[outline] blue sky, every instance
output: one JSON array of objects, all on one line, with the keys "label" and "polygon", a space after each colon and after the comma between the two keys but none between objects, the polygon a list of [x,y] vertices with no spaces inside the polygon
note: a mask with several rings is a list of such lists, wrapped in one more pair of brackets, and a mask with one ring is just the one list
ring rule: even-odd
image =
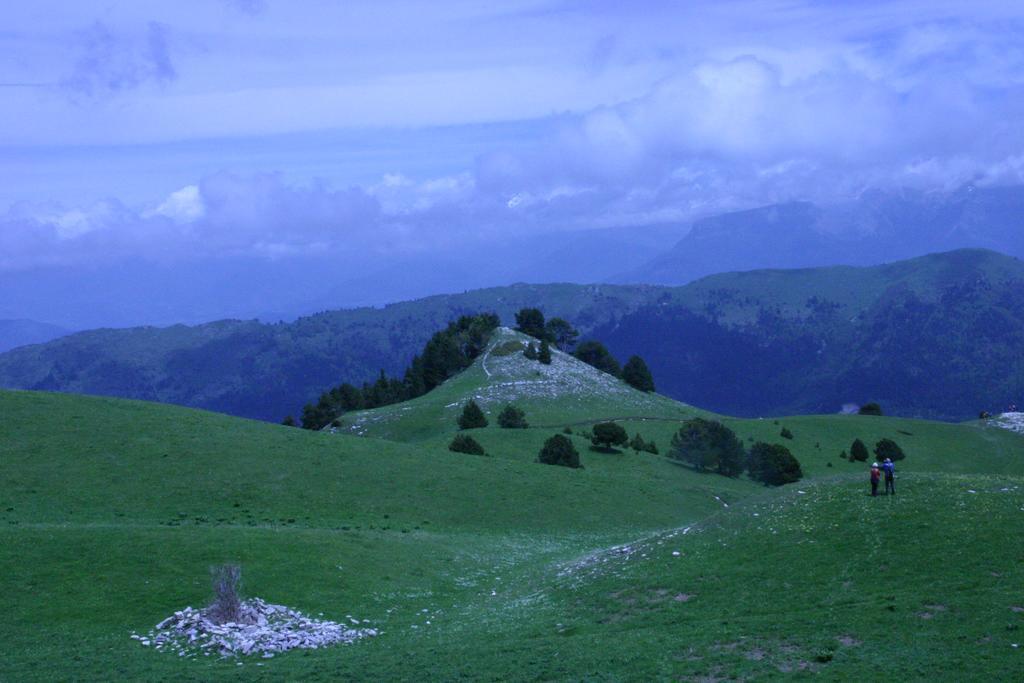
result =
[{"label": "blue sky", "polygon": [[200,254],[246,254],[269,259],[353,249],[384,255],[443,248],[451,242],[545,231],[681,222],[714,212],[793,199],[828,201],[875,187],[952,188],[964,183],[1021,183],[1024,167],[1024,10],[1020,2],[723,0],[708,2],[440,1],[210,0],[71,2],[36,0],[6,7],[0,44],[0,272],[145,258],[192,258]]}]

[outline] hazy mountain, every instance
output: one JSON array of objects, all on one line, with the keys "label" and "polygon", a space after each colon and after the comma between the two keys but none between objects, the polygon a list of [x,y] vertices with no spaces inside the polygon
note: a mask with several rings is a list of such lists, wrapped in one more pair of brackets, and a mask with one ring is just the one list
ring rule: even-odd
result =
[{"label": "hazy mountain", "polygon": [[43,343],[70,333],[70,330],[59,326],[26,319],[16,319],[14,320],[0,320],[0,353],[23,345]]},{"label": "hazy mountain", "polygon": [[1024,263],[989,251],[965,250],[869,268],[840,267],[787,271],[772,270],[716,275],[682,287],[635,286],[519,285],[428,298],[384,307],[325,312],[288,323],[264,324],[257,321],[225,321],[197,326],[90,331],[0,354],[0,386],[91,393],[164,401],[276,421],[342,381],[358,383],[374,379],[380,370],[399,374],[432,333],[460,314],[495,310],[508,325],[517,309],[531,305],[570,320],[587,335],[603,340],[622,361],[635,352],[645,357],[662,392],[697,406],[745,416],[783,411],[834,412],[844,403],[879,400],[896,413],[964,420],[982,409],[1001,408],[1024,395],[1024,296]]},{"label": "hazy mountain", "polygon": [[851,201],[823,207],[804,202],[787,203],[709,217],[695,223],[690,232],[669,251],[637,268],[614,277],[611,281],[681,284],[715,273],[768,268],[796,268],[835,264],[872,265],[934,252],[964,248],[985,248],[1024,258],[1024,186],[982,188],[966,187],[952,193],[924,192],[906,190],[897,192],[871,191]]}]

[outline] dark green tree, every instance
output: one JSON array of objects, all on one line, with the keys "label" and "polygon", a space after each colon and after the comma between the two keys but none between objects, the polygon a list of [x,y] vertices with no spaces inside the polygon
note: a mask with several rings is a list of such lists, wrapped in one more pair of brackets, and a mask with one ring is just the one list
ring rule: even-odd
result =
[{"label": "dark green tree", "polygon": [[464,407],[463,411],[458,420],[458,425],[460,429],[465,430],[469,429],[482,428],[488,426],[488,421],[482,410],[474,400],[470,400]]},{"label": "dark green tree", "polygon": [[888,457],[894,462],[906,458],[905,454],[901,447],[894,441],[887,438],[882,438],[875,446],[874,452],[880,462]]},{"label": "dark green tree", "polygon": [[548,339],[554,343],[557,348],[565,352],[569,352],[575,344],[579,335],[578,331],[567,321],[558,317],[549,319],[545,326]]},{"label": "dark green tree", "polygon": [[547,341],[546,340],[541,342],[537,356],[538,361],[543,364],[550,365],[552,361],[551,351]]},{"label": "dark green tree", "polygon": [[877,416],[882,416],[883,412],[881,406],[876,402],[870,402],[861,406],[858,410],[858,414],[862,415]]},{"label": "dark green tree", "polygon": [[533,337],[542,340],[547,338],[544,316],[540,309],[534,308],[524,308],[515,314],[516,326],[516,330]]},{"label": "dark green tree", "polygon": [[659,454],[659,450],[656,444],[656,442],[652,441],[647,441],[645,445],[645,449],[648,453],[655,454],[655,455]]},{"label": "dark green tree", "polygon": [[283,420],[281,424],[285,426],[293,427],[297,426],[296,421],[292,415],[287,415]]},{"label": "dark green tree", "polygon": [[787,428],[783,427],[780,432],[780,437],[787,439],[792,440],[794,437],[793,433]]},{"label": "dark green tree", "polygon": [[698,418],[694,418],[685,422],[673,437],[668,457],[692,464],[697,471],[713,471],[726,476],[735,477],[742,473],[746,463],[745,453],[742,445],[734,432],[720,422]]},{"label": "dark green tree", "polygon": [[849,457],[851,462],[857,461],[862,462],[866,462],[869,456],[869,454],[865,444],[858,438],[851,445]]},{"label": "dark green tree", "polygon": [[779,444],[770,444],[762,442],[756,442],[751,448],[748,458],[748,468],[751,478],[767,485],[778,486],[799,481],[803,476],[799,462],[786,447]]},{"label": "dark green tree", "polygon": [[498,417],[498,423],[500,427],[508,429],[513,428],[527,428],[528,426],[524,411],[509,403],[501,412]]},{"label": "dark green tree", "polygon": [[579,345],[574,353],[576,358],[602,371],[617,377],[621,376],[622,371],[618,362],[611,354],[604,345],[597,341],[592,340],[583,342]]},{"label": "dark green tree", "polygon": [[647,444],[646,442],[639,433],[636,433],[634,437],[630,440],[629,445],[635,452],[639,452],[647,450]]},{"label": "dark green tree", "polygon": [[629,441],[628,432],[620,425],[613,422],[596,423],[593,427],[591,441],[594,446],[600,448],[609,449],[615,446],[625,446]]},{"label": "dark green tree", "polygon": [[450,451],[476,455],[486,455],[483,447],[474,439],[471,436],[463,434],[457,434],[448,447]]},{"label": "dark green tree", "polygon": [[573,445],[570,439],[560,434],[557,434],[546,440],[538,456],[538,462],[546,464],[563,466],[573,468],[578,468],[581,466],[578,452]]},{"label": "dark green tree", "polygon": [[655,391],[655,386],[652,374],[644,360],[639,355],[633,355],[627,362],[622,370],[622,379],[631,386],[643,392],[651,392]]}]

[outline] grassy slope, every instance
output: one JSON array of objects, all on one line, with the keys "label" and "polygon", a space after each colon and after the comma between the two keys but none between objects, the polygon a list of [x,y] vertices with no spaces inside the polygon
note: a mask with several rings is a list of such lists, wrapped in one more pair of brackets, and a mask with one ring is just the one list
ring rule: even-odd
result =
[{"label": "grassy slope", "polygon": [[[0,630],[2,679],[229,678],[377,679],[400,678],[635,679],[772,675],[801,668],[860,679],[874,677],[884,657],[900,677],[943,676],[970,659],[969,678],[1008,678],[1019,664],[1018,642],[1021,558],[1009,529],[1019,527],[1024,501],[1024,437],[1000,430],[885,418],[822,416],[729,422],[743,438],[773,439],[792,447],[812,480],[774,492],[744,480],[698,475],[659,456],[589,452],[575,435],[586,469],[576,472],[532,463],[539,444],[561,425],[610,417],[646,417],[625,422],[665,448],[678,420],[699,410],[610,385],[570,360],[557,355],[550,377],[518,355],[487,359],[421,400],[363,415],[362,431],[405,441],[318,434],[159,405],[46,394],[0,392],[0,589],[11,598]],[[207,600],[206,565],[231,559],[244,563],[249,593],[337,619],[349,614],[374,620],[385,633],[358,645],[243,662],[185,662],[147,650],[126,638],[185,605]],[[478,395],[491,414],[512,398],[540,428],[473,431],[492,457],[448,453],[457,405],[467,395]],[[896,500],[865,497],[864,469],[836,458],[856,435],[869,443],[894,436],[907,451]],[[571,401],[555,390],[564,383],[575,388]],[[792,442],[776,437],[783,425],[795,433]],[[600,550],[629,541],[629,551]]]}]

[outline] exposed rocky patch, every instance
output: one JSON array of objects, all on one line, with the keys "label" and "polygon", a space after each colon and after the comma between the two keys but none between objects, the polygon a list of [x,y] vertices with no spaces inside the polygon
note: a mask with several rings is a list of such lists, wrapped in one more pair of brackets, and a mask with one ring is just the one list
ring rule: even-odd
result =
[{"label": "exposed rocky patch", "polygon": [[1024,434],[1024,412],[1007,412],[996,416],[991,419],[991,423],[998,427],[1019,433]]},{"label": "exposed rocky patch", "polygon": [[208,611],[187,607],[159,623],[146,635],[132,634],[132,639],[139,641],[142,645],[164,651],[175,652],[178,656],[217,655],[224,657],[243,655],[262,655],[265,659],[294,648],[313,649],[344,643],[350,643],[362,638],[378,635],[378,630],[364,626],[368,622],[349,617],[350,624],[310,618],[298,611],[256,598],[242,602],[238,620],[233,622],[215,623]]}]

